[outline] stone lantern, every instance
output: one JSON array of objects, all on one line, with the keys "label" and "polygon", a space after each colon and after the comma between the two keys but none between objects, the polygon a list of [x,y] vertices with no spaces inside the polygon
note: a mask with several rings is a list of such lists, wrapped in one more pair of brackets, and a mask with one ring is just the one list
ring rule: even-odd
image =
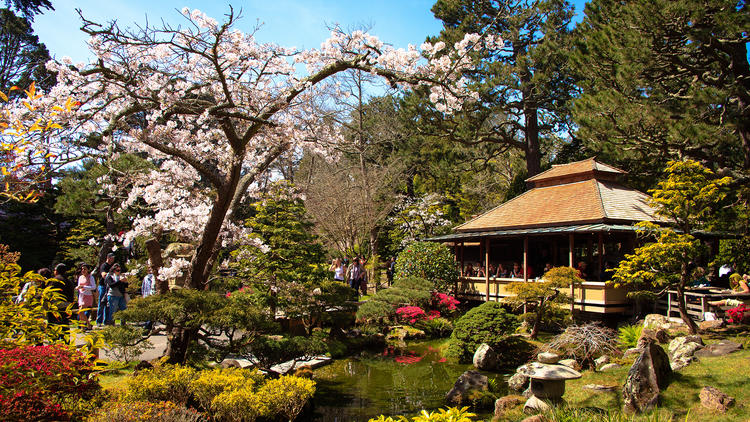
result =
[{"label": "stone lantern", "polygon": [[566,366],[549,364],[538,364],[529,367],[523,374],[530,378],[530,385],[529,390],[531,394],[524,408],[530,410],[544,411],[548,406],[539,399],[544,399],[553,402],[560,402],[565,391],[565,381],[568,379],[576,379],[582,376],[580,373]]}]

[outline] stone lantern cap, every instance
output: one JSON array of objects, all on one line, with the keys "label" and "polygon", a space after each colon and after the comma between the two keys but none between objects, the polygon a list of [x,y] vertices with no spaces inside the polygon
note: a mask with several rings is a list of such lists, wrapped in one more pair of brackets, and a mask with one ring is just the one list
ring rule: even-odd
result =
[{"label": "stone lantern cap", "polygon": [[522,373],[532,379],[545,380],[563,380],[580,378],[583,376],[578,372],[566,366],[553,364],[541,364],[528,367]]}]

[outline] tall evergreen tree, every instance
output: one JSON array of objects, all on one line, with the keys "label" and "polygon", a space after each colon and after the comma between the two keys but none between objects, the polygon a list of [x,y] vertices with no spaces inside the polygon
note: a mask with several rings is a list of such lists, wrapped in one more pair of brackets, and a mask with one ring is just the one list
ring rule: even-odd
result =
[{"label": "tall evergreen tree", "polygon": [[468,143],[492,142],[524,152],[529,177],[539,173],[545,146],[568,130],[568,104],[574,90],[574,82],[566,68],[570,35],[569,24],[574,10],[565,0],[438,0],[431,10],[445,24],[439,38],[450,44],[460,39],[465,33],[489,31],[501,36],[505,44],[503,49],[489,54],[480,52],[481,67],[471,76],[480,87],[480,99],[471,110],[461,115],[464,121],[453,122],[454,128],[447,133],[459,135],[457,140]]},{"label": "tall evergreen tree", "polygon": [[[39,87],[47,89],[55,84],[55,76],[46,70],[45,63],[51,58],[45,44],[39,42],[38,38],[33,32],[30,22],[25,18],[16,16],[10,9],[0,9],[0,90],[7,93],[13,85],[26,89],[34,80]],[[24,91],[18,90],[13,92],[21,93]]]},{"label": "tall evergreen tree", "polygon": [[594,0],[586,5],[584,20],[576,27],[576,41],[571,63],[581,80],[582,96],[575,102],[574,117],[588,148],[599,152],[605,159],[644,176],[643,184],[649,184],[667,159],[692,158],[712,167],[738,170],[750,168],[750,69],[746,46],[749,40],[750,14],[744,1],[712,0],[638,0],[615,2],[607,0]]}]

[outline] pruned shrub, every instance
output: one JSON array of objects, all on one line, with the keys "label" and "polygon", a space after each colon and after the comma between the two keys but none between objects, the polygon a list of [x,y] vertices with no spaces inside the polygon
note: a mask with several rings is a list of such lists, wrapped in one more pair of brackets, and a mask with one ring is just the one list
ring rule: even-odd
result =
[{"label": "pruned shrub", "polygon": [[150,370],[142,371],[127,379],[126,384],[126,389],[122,400],[129,401],[171,401],[180,404],[186,404],[191,396],[190,386],[193,380],[197,378],[197,374],[195,370],[189,367],[178,365],[171,365],[166,364],[157,366]]},{"label": "pruned shrub", "polygon": [[594,359],[605,354],[618,354],[616,334],[614,330],[604,327],[597,323],[591,323],[580,325],[574,325],[567,327],[565,331],[553,338],[553,340],[545,345],[545,350],[553,350],[575,359],[581,363],[582,367],[592,367]]},{"label": "pruned shrub", "polygon": [[425,319],[419,322],[415,327],[424,331],[427,336],[433,338],[443,338],[449,336],[453,330],[453,325],[450,320],[442,317],[431,318]]},{"label": "pruned shrub", "polygon": [[154,402],[137,401],[128,403],[118,402],[105,406],[89,418],[87,422],[201,422],[208,421],[205,417],[193,409],[186,408],[185,406],[166,401]]},{"label": "pruned shrub", "polygon": [[63,345],[51,345],[49,346],[24,346],[11,349],[0,349],[0,412],[4,420],[66,420],[84,417],[89,412],[94,398],[101,389],[95,376],[92,363],[81,353]]},{"label": "pruned shrub", "polygon": [[395,275],[396,279],[409,277],[417,277],[425,279],[431,282],[434,288],[439,291],[446,292],[452,289],[457,281],[459,276],[453,256],[448,247],[440,243],[432,242],[412,242],[406,246],[402,252],[398,255],[395,268]]},{"label": "pruned shrub", "polygon": [[227,391],[242,389],[247,389],[252,390],[264,382],[264,376],[255,370],[249,370],[234,368],[217,368],[210,370],[205,370],[198,373],[197,377],[190,382],[189,389],[202,408],[206,411],[211,411],[211,404],[215,397]]},{"label": "pruned shrub", "polygon": [[518,319],[513,315],[505,311],[501,304],[494,302],[486,302],[481,305],[470,310],[456,321],[453,333],[446,351],[447,355],[462,362],[470,362],[477,348],[484,342],[495,348],[510,334],[514,332],[519,325]]},{"label": "pruned shrub", "polygon": [[127,325],[125,326],[108,326],[100,332],[105,343],[110,346],[110,351],[115,359],[119,361],[130,362],[135,360],[145,351],[153,348],[152,344],[147,337],[143,337],[140,328]]},{"label": "pruned shrub", "polygon": [[357,320],[372,322],[374,321],[385,320],[395,321],[396,317],[396,311],[398,307],[409,306],[426,307],[430,302],[432,298],[432,283],[423,278],[415,277],[407,277],[396,280],[392,287],[377,292],[357,310]]}]

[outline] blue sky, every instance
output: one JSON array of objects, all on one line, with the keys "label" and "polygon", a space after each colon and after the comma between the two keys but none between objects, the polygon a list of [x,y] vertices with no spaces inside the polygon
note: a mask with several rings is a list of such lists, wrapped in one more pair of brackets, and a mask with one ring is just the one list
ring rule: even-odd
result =
[{"label": "blue sky", "polygon": [[[436,20],[430,11],[435,0],[377,0],[371,1],[317,0],[244,0],[233,4],[236,12],[241,8],[243,18],[237,26],[244,31],[250,31],[258,21],[264,24],[256,37],[261,41],[270,42],[289,47],[308,48],[317,47],[328,37],[327,25],[339,24],[346,29],[371,28],[370,32],[397,47],[405,47],[409,44],[420,45],[427,36],[437,34],[441,27],[440,21]],[[87,61],[90,56],[84,42],[87,37],[79,30],[80,20],[74,9],[79,8],[87,18],[96,22],[104,22],[116,19],[124,26],[130,26],[134,23],[143,24],[148,16],[149,23],[158,24],[162,20],[174,24],[180,23],[182,19],[176,11],[182,7],[197,8],[220,21],[229,9],[228,3],[214,1],[176,0],[52,0],[55,10],[36,17],[33,26],[41,41],[46,44],[54,58],[69,56],[75,61]],[[583,9],[583,0],[573,1],[579,16]]]}]

